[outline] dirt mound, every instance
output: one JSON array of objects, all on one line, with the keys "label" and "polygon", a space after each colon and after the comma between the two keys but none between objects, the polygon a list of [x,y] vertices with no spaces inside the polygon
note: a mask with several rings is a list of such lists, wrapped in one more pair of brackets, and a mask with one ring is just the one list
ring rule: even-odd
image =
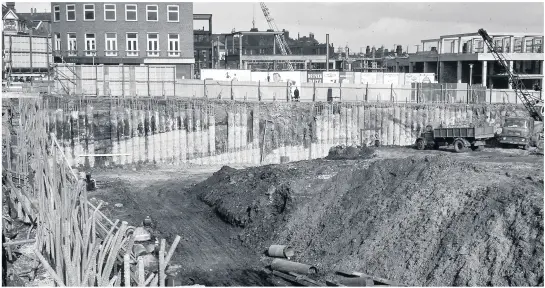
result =
[{"label": "dirt mound", "polygon": [[368,159],[373,157],[375,150],[367,147],[353,146],[340,146],[335,146],[330,149],[327,157],[325,158],[328,160],[347,160],[364,159]]},{"label": "dirt mound", "polygon": [[244,228],[238,236],[242,243],[256,251],[261,251],[271,244],[288,244],[297,250],[296,260],[315,265],[321,270],[344,269],[363,272],[413,286],[429,285],[438,286],[528,286],[543,285],[543,171],[502,163],[474,164],[445,155],[400,159],[353,161],[334,161],[318,160],[240,170],[225,169],[195,187],[204,201],[215,209],[218,215],[230,224]]}]

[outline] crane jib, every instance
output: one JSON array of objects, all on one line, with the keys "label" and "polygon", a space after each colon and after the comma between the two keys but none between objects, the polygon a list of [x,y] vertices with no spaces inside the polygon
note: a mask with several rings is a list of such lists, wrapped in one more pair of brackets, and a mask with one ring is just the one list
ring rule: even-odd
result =
[{"label": "crane jib", "polygon": [[[506,72],[508,78],[517,96],[522,102],[524,106],[528,111],[531,117],[538,121],[543,121],[543,103],[541,99],[531,95],[525,92],[526,89],[522,81],[518,76],[513,74],[506,59],[505,59],[504,55],[499,53],[497,48],[492,39],[484,29],[479,29],[478,34],[482,37],[484,42],[489,49],[494,58]],[[539,108],[536,106],[540,106]]]}]

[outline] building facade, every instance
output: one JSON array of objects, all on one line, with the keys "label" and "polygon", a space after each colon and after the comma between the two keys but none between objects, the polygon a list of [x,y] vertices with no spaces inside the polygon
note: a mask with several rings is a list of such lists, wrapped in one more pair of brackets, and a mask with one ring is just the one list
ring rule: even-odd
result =
[{"label": "building facade", "polygon": [[[437,39],[422,40],[422,51],[409,55],[409,72],[437,73],[439,83],[462,83],[479,84],[500,89],[512,88],[506,73],[496,61],[479,34],[471,33],[441,36]],[[495,45],[509,63],[509,70],[523,80],[524,85],[529,88],[536,84],[542,87],[544,74],[543,35],[536,33],[489,33]],[[401,62],[408,61],[399,59]]]},{"label": "building facade", "polygon": [[176,75],[180,78],[192,78],[194,61],[193,52],[193,4],[189,2],[115,2],[111,3],[103,2],[51,2],[51,29],[54,45],[54,52],[57,57],[56,61],[80,64],[103,64],[107,65],[130,64],[176,65]]}]

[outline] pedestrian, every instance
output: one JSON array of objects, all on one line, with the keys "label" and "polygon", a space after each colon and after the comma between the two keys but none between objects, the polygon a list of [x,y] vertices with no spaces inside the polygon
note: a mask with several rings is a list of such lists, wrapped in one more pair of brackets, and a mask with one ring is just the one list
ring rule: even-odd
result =
[{"label": "pedestrian", "polygon": [[267,82],[270,82],[270,74],[268,74],[267,77]]},{"label": "pedestrian", "polygon": [[297,87],[295,87],[294,93],[294,97],[293,97],[295,101],[295,102],[299,102],[299,91]]}]

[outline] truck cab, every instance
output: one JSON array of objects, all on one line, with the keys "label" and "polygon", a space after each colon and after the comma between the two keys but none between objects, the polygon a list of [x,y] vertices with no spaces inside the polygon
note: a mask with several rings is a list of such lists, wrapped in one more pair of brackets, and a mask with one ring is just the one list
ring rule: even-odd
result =
[{"label": "truck cab", "polygon": [[511,117],[505,119],[501,134],[499,136],[499,141],[501,145],[505,147],[512,146],[521,146],[526,149],[530,147],[539,147],[543,142],[543,122],[535,121],[531,118],[517,117]]}]

